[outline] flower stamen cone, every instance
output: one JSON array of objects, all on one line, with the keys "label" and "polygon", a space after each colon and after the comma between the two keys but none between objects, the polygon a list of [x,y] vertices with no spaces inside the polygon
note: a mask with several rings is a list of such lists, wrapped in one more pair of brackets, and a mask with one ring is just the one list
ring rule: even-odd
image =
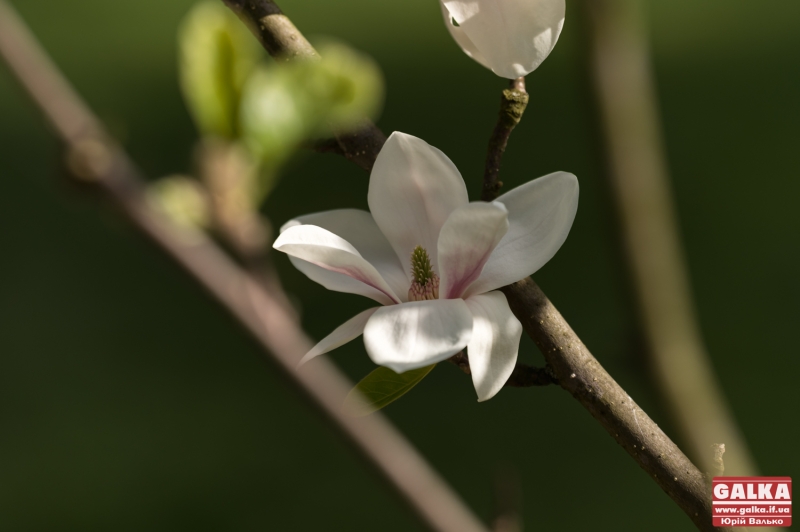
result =
[{"label": "flower stamen cone", "polygon": [[413,280],[409,289],[408,296],[409,301],[413,301],[434,300],[439,298],[439,276],[433,271],[428,253],[423,247],[417,246],[413,251],[411,255],[411,265]]}]

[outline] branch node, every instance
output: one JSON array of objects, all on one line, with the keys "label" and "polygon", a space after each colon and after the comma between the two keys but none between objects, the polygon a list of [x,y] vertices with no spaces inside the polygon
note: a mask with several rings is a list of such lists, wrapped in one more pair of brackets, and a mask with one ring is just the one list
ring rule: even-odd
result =
[{"label": "branch node", "polygon": [[82,182],[95,183],[103,179],[109,172],[113,163],[113,155],[104,142],[98,139],[86,138],[68,146],[65,157],[66,166],[71,176]]}]

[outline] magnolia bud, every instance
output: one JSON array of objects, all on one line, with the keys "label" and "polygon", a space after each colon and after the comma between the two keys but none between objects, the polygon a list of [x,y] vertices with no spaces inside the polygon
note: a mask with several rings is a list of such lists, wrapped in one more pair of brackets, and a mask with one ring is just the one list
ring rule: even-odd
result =
[{"label": "magnolia bud", "polygon": [[452,36],[466,54],[501,77],[512,79],[527,75],[538,67],[554,48],[562,29],[565,15],[565,0],[440,0],[445,23]]}]

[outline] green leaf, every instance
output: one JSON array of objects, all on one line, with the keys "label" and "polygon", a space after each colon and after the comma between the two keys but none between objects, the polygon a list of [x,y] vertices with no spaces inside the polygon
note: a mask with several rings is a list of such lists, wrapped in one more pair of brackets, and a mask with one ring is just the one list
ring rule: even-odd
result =
[{"label": "green leaf", "polygon": [[382,104],[384,93],[383,78],[377,65],[368,57],[342,44],[328,44],[320,47],[321,59],[260,65],[249,78],[243,90],[240,111],[240,121],[243,136],[251,150],[258,155],[266,167],[276,169],[304,142],[356,128],[364,118],[376,118]]},{"label": "green leaf", "polygon": [[317,46],[322,57],[321,61],[298,64],[298,84],[303,87],[310,110],[317,119],[313,133],[317,136],[327,136],[336,131],[347,131],[358,127],[364,118],[376,119],[382,107],[385,92],[383,77],[379,67],[370,57],[342,43],[328,41]]},{"label": "green leaf", "polygon": [[239,137],[239,107],[243,85],[262,55],[262,51],[257,42],[233,13],[220,2],[209,0],[194,6],[183,20],[179,33],[179,50],[181,87],[189,110],[201,134],[233,139]]},{"label": "green leaf", "polygon": [[240,111],[240,122],[244,138],[247,145],[266,167],[276,169],[310,136],[312,113],[305,108],[302,85],[298,84],[295,67],[291,64],[261,65],[253,72],[243,89]]},{"label": "green leaf", "polygon": [[373,371],[358,383],[345,399],[344,406],[347,411],[356,416],[364,416],[381,409],[400,398],[426,377],[436,364],[398,374],[388,368],[380,367]]}]

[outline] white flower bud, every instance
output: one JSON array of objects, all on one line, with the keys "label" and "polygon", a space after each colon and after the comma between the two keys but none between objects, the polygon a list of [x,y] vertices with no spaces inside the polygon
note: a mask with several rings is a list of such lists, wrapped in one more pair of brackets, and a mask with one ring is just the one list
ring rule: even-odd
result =
[{"label": "white flower bud", "polygon": [[565,15],[565,0],[440,0],[445,23],[452,36],[466,54],[501,77],[512,79],[527,75],[538,67],[554,48],[562,29]]}]

